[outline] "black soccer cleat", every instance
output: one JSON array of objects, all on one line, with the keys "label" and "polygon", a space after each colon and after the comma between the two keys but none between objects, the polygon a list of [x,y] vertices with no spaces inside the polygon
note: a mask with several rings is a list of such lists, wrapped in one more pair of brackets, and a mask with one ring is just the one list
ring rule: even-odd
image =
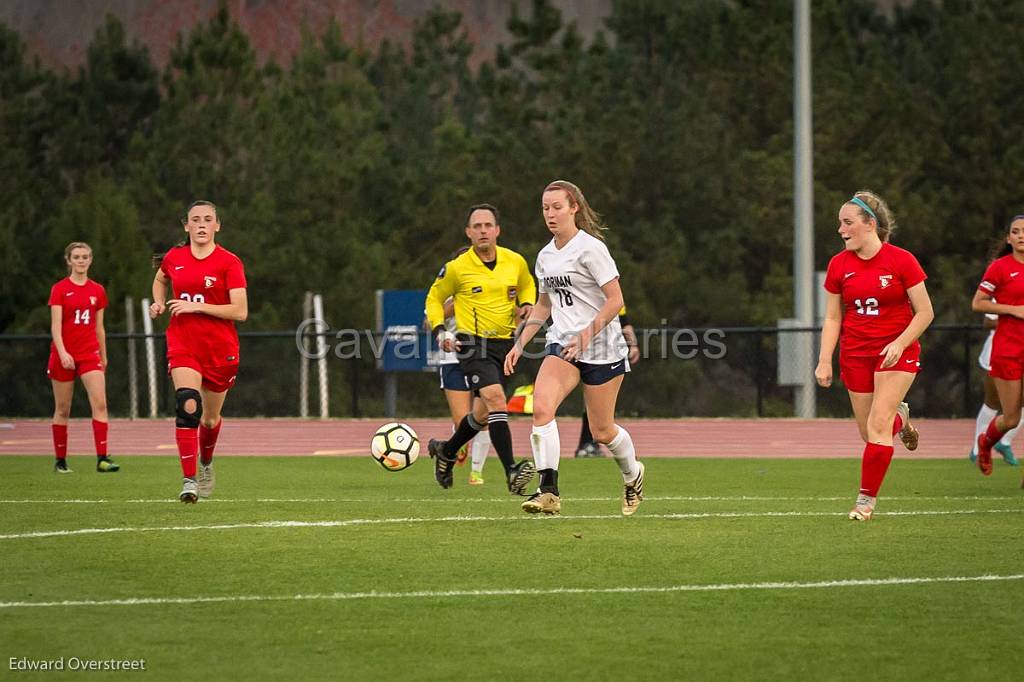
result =
[{"label": "black soccer cleat", "polygon": [[120,469],[119,465],[108,457],[104,456],[104,457],[97,458],[96,470],[101,473],[116,472]]},{"label": "black soccer cleat", "polygon": [[444,489],[452,488],[453,483],[453,473],[456,457],[447,458],[444,453],[446,442],[445,440],[431,439],[428,443],[428,452],[430,457],[434,459],[434,468],[435,478],[439,485]]},{"label": "black soccer cleat", "polygon": [[507,482],[510,493],[514,495],[525,495],[525,491],[530,482],[533,478],[536,471],[534,464],[528,460],[522,460],[509,470]]},{"label": "black soccer cleat", "polygon": [[54,470],[57,473],[63,474],[72,473],[72,470],[69,468],[65,459],[55,459]]}]

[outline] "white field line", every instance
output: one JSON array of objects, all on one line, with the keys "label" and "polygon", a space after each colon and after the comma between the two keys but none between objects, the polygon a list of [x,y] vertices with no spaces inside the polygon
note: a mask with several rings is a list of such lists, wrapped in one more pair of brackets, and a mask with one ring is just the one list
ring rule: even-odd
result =
[{"label": "white field line", "polygon": [[230,595],[202,597],[143,597],[102,600],[72,600],[41,602],[0,602],[0,609],[55,607],[89,607],[155,605],[185,605],[215,603],[250,602],[346,601],[355,600],[439,599],[471,597],[504,597],[603,594],[653,594],[697,592],[821,589],[954,583],[1013,581],[1024,579],[1024,574],[998,575],[987,574],[975,576],[895,577],[876,579],[853,579],[813,582],[785,582],[690,584],[662,586],[591,588],[557,587],[551,588],[389,592],[343,592],[285,595]]},{"label": "white field line", "polygon": [[[459,498],[434,497],[428,498],[233,498],[204,499],[202,504],[307,503],[439,503],[445,504],[466,503],[508,503],[509,497],[475,498]],[[789,501],[830,502],[851,500],[853,495],[837,496],[646,496],[645,501],[675,501],[778,502]],[[0,499],[0,504],[175,504],[181,503],[176,497],[146,499]],[[1023,500],[1024,496],[885,496],[884,501],[994,501]],[[566,502],[602,502],[619,501],[621,497],[562,497]]]},{"label": "white field line", "polygon": [[[293,521],[289,520],[240,523],[146,527],[116,527],[26,532],[22,533],[0,534],[0,541],[11,540],[123,533],[173,532],[215,530],[298,528],[329,528],[374,525],[470,522],[549,522],[591,520],[616,520],[625,521],[625,517],[617,514],[606,515],[538,516],[469,516],[370,518],[314,521]],[[712,512],[643,514],[638,519],[685,520],[743,518],[816,517],[846,516],[846,512],[769,511],[765,512]],[[883,516],[926,516],[1024,513],[1024,508],[1014,509],[886,511]]]}]

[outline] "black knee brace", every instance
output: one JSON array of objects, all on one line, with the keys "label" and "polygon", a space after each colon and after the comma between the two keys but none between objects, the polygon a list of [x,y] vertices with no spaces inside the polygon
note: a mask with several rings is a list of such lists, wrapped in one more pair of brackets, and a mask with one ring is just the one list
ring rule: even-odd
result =
[{"label": "black knee brace", "polygon": [[[200,416],[202,413],[202,400],[200,392],[191,388],[181,388],[176,390],[176,426],[180,428],[198,428],[200,424]],[[193,412],[186,411],[185,405],[190,400],[195,401],[195,407]]]}]

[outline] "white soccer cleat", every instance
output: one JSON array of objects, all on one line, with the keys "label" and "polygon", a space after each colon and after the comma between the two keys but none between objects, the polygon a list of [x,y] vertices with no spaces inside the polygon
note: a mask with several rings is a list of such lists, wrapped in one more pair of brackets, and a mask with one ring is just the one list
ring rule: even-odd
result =
[{"label": "white soccer cleat", "polygon": [[198,475],[198,493],[201,498],[209,498],[212,494],[215,483],[215,476],[212,462],[206,465],[200,464]]},{"label": "white soccer cleat", "polygon": [[868,521],[872,519],[874,507],[877,499],[863,494],[859,494],[856,501],[853,509],[849,512],[848,517],[850,520],[863,521]]},{"label": "white soccer cleat", "polygon": [[189,504],[195,504],[198,499],[198,486],[196,480],[189,478],[184,478],[182,491],[179,495],[179,500],[184,503]]},{"label": "white soccer cleat", "polygon": [[901,417],[903,425],[898,434],[900,439],[908,451],[913,451],[917,449],[919,442],[919,432],[910,422],[909,404],[906,402],[901,402],[897,408],[897,414]]}]

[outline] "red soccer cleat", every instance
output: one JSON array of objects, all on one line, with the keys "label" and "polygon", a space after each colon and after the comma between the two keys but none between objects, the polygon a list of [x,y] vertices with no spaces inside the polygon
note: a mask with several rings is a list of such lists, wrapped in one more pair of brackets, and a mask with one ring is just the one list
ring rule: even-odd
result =
[{"label": "red soccer cleat", "polygon": [[977,442],[977,465],[983,475],[988,476],[992,474],[992,455],[991,451],[993,445],[988,439],[984,433],[979,435]]}]

